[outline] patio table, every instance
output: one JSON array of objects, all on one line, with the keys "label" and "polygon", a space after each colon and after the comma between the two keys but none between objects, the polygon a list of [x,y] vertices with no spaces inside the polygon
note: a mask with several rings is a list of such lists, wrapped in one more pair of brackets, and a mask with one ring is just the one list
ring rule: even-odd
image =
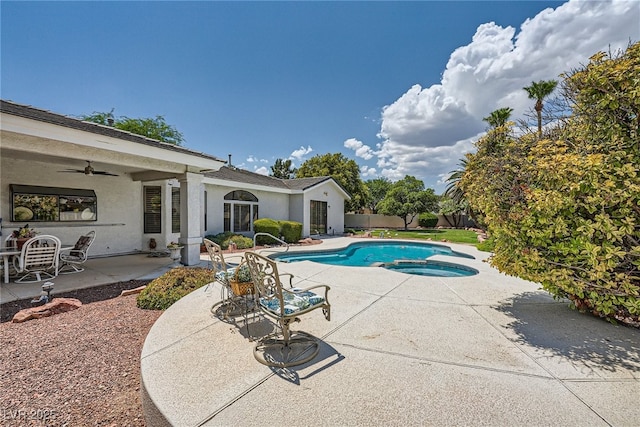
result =
[{"label": "patio table", "polygon": [[[15,248],[5,247],[0,249],[0,255],[3,259],[4,279],[4,283],[9,283],[10,278],[9,277],[9,260],[14,256],[21,255],[21,251]],[[71,250],[75,247],[73,246],[62,246],[59,251]]]},{"label": "patio table", "polygon": [[4,277],[4,283],[9,283],[9,259],[13,256],[18,255],[22,252],[15,248],[0,248],[0,255],[3,259]]}]

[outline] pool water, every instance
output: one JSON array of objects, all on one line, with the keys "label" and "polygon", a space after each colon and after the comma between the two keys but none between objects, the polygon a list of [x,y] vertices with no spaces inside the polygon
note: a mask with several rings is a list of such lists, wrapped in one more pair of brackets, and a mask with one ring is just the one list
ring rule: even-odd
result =
[{"label": "pool water", "polygon": [[[415,242],[393,242],[377,241],[375,242],[362,242],[354,243],[342,249],[330,251],[297,252],[274,255],[270,256],[279,261],[287,262],[310,261],[333,265],[362,267],[367,266],[378,266],[410,274],[433,276],[460,276],[478,274],[475,270],[449,263],[424,262],[433,255],[444,255],[456,257],[474,258],[468,255],[456,252],[445,246]],[[400,261],[422,261],[418,263],[404,262]]]},{"label": "pool water", "polygon": [[430,261],[425,261],[420,262],[410,261],[401,261],[381,266],[387,269],[404,273],[425,276],[448,277],[463,277],[478,274],[478,271],[474,269],[456,264]]}]

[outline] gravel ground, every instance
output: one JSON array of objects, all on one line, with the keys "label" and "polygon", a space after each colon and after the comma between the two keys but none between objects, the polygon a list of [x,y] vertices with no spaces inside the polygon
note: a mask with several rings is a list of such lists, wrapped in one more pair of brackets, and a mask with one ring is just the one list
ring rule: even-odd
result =
[{"label": "gravel ground", "polygon": [[140,396],[140,356],[143,343],[148,331],[162,312],[136,308],[136,295],[120,297],[120,290],[135,288],[147,282],[129,281],[57,295],[76,298],[83,302],[83,306],[77,310],[19,324],[8,322],[19,309],[31,306],[29,301],[3,304],[0,308],[2,319],[0,326],[0,390],[0,426],[144,426]]}]

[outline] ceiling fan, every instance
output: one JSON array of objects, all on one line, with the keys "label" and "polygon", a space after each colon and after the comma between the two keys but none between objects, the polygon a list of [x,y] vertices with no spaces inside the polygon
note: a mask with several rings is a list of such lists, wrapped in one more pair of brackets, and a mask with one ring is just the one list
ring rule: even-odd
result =
[{"label": "ceiling fan", "polygon": [[101,171],[96,171],[91,165],[91,161],[87,161],[88,165],[83,169],[68,169],[60,171],[58,172],[84,173],[83,174],[91,176],[94,175],[119,176],[117,174],[109,173],[111,172]]}]

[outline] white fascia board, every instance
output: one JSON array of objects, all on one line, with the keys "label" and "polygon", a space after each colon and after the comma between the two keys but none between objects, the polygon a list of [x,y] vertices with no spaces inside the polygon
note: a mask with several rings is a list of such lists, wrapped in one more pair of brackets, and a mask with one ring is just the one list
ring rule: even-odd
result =
[{"label": "white fascia board", "polygon": [[292,191],[291,189],[283,188],[279,188],[268,186],[259,185],[240,182],[207,177],[205,176],[202,182],[205,184],[231,188],[238,189],[238,188],[246,190],[258,190],[268,192],[286,194],[293,194],[302,193],[302,191]]},{"label": "white fascia board", "polygon": [[55,140],[80,146],[94,148],[129,155],[174,163],[202,169],[217,170],[224,165],[225,161],[204,158],[196,155],[129,141],[48,123],[3,113],[0,117],[1,129],[7,131],[31,136],[48,140]]},{"label": "white fascia board", "polygon": [[345,199],[350,200],[351,198],[344,190],[341,186],[339,186],[332,178],[330,179],[329,179],[313,185],[307,188],[306,190],[309,190],[314,188],[321,187],[326,185],[330,185],[335,188],[338,192],[342,194]]}]

